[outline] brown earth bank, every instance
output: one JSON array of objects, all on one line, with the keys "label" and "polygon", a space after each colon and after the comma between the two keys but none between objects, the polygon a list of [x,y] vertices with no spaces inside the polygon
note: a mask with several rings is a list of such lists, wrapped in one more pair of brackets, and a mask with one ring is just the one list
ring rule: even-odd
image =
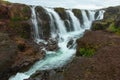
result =
[{"label": "brown earth bank", "polygon": [[[79,56],[80,57],[76,57],[70,65],[69,63],[69,67],[65,70],[64,75],[64,79],[67,80],[119,80],[120,78],[119,74],[120,74],[120,43],[120,36],[115,35],[115,34],[102,31],[87,31],[84,36],[80,39],[78,39],[77,44],[78,42],[77,56]],[[94,48],[95,50],[94,55],[91,56],[81,55],[80,48],[85,48],[86,50],[86,51]]]},{"label": "brown earth bank", "polygon": [[9,77],[17,72],[22,71],[26,71],[32,64],[41,59],[44,58],[45,54],[45,52],[39,49],[39,46],[35,43],[33,42],[31,34],[32,28],[32,24],[30,18],[31,20],[31,12],[30,7],[23,4],[14,4],[7,2],[2,1],[0,0],[0,62],[0,80],[8,80]]}]

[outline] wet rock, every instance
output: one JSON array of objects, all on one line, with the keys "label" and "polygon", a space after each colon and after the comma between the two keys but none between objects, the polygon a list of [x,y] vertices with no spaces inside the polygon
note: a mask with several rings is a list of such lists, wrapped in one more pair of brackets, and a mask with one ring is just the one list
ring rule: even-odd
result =
[{"label": "wet rock", "polygon": [[68,19],[68,16],[64,8],[54,8],[54,10],[58,13],[61,18],[61,19],[66,20]]},{"label": "wet rock", "polygon": [[54,39],[49,39],[47,45],[46,46],[46,50],[51,51],[57,51],[59,49],[58,44],[58,42]]},{"label": "wet rock", "polygon": [[99,14],[99,11],[100,10],[96,11],[95,16],[95,18],[96,20]]},{"label": "wet rock", "polygon": [[36,10],[38,25],[39,25],[39,31],[40,33],[39,32],[40,37],[46,40],[48,40],[50,36],[50,18],[47,12],[43,7],[38,6],[34,9]]},{"label": "wet rock", "polygon": [[80,9],[73,9],[72,11],[74,14],[79,20],[82,25],[83,23],[83,19],[82,14]]},{"label": "wet rock", "polygon": [[90,16],[88,10],[85,10],[85,11],[87,15],[88,19],[90,19]]},{"label": "wet rock", "polygon": [[74,42],[74,40],[72,39],[67,43],[67,47],[70,48],[71,48]]}]

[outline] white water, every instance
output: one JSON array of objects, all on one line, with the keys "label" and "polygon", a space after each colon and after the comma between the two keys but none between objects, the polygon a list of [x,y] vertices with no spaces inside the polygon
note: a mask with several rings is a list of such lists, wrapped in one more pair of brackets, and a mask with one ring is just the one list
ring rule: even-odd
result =
[{"label": "white water", "polygon": [[[72,19],[72,23],[74,27],[74,30],[77,31],[81,30],[81,25],[78,19],[78,17],[77,19],[71,10],[70,10],[65,11],[69,14],[71,19]],[[79,26],[79,27],[78,28],[78,26]]]},{"label": "white water", "polygon": [[34,34],[32,35],[34,35],[34,39],[36,43],[43,42],[45,43],[45,41],[40,38],[39,34],[39,30],[38,25],[37,18],[35,10],[35,6],[32,6],[31,9],[32,13],[32,17],[31,20],[33,24],[34,22],[33,26],[34,30]]},{"label": "white water", "polygon": [[54,9],[48,9],[46,8],[47,11],[51,13],[54,17],[57,24],[57,27],[60,35],[66,34],[67,33],[66,28],[64,24],[64,23],[60,17],[57,12],[54,11]]},{"label": "white water", "polygon": [[[75,40],[82,36],[85,30],[90,28],[92,21],[95,20],[94,15],[95,15],[95,11],[89,11],[89,15],[91,16],[89,20],[86,13],[83,9],[82,12],[84,23],[85,24],[81,26],[84,27],[82,29],[80,24],[79,21],[70,10],[66,11],[70,14],[70,16],[73,22],[74,31],[68,32],[67,32],[64,24],[62,20],[58,14],[52,9],[45,8],[49,15],[51,19],[51,23],[52,23],[56,22],[58,30],[59,30],[59,38],[60,38],[58,42],[58,44],[60,48],[57,52],[51,52],[47,51],[47,53],[45,59],[39,61],[34,64],[27,72],[21,73],[18,72],[15,76],[13,76],[8,80],[22,80],[28,78],[34,73],[38,70],[43,70],[52,69],[56,68],[61,67],[70,61],[74,57],[76,49],[75,48]],[[71,49],[67,48],[67,44],[72,38],[74,41],[74,45]],[[35,25],[34,27],[38,28],[37,25],[36,20],[33,20],[33,24]],[[103,18],[103,14],[101,11],[100,14],[97,16],[101,16],[98,18],[102,19]],[[32,8],[33,15],[34,17],[36,16],[35,13],[34,8]],[[35,31],[38,31],[38,32],[35,33],[37,36],[39,32],[38,30],[36,28]],[[36,38],[40,39],[38,38],[40,37],[36,36],[35,40]],[[51,28],[53,27],[51,24]],[[53,32],[56,34],[58,33]],[[37,18],[32,18],[35,19]],[[53,14],[53,18],[52,16]],[[62,41],[61,39],[62,37]],[[54,19],[56,20],[53,20]]]}]

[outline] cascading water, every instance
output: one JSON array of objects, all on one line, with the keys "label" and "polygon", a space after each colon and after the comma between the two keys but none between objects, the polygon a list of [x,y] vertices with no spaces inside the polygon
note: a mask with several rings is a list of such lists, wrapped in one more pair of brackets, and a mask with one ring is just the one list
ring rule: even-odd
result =
[{"label": "cascading water", "polygon": [[[89,15],[90,17],[88,18],[87,14],[84,9],[83,11],[82,9],[82,11],[83,23],[84,21],[83,25],[81,25],[78,19],[71,10],[66,10],[67,14],[71,17],[72,21],[72,23],[74,30],[69,32],[68,33],[65,27],[64,21],[62,21],[62,20],[58,14],[58,13],[53,10],[55,9],[43,8],[48,12],[48,16],[49,15],[51,19],[50,18],[51,22],[51,28],[54,29],[52,33],[51,31],[51,34],[54,35],[58,34],[59,35],[58,44],[60,48],[58,51],[54,52],[47,51],[45,59],[41,60],[37,62],[26,72],[22,73],[18,73],[14,76],[13,76],[8,80],[23,80],[30,77],[33,74],[38,70],[45,70],[52,69],[64,66],[66,64],[71,60],[72,57],[73,59],[76,50],[75,47],[76,43],[75,45],[76,38],[77,39],[82,36],[85,30],[90,28],[92,21],[95,20],[95,11],[92,11],[88,10]],[[35,39],[37,39],[37,43],[40,39],[41,40],[39,36],[39,34],[37,22],[36,18],[35,7],[30,8],[32,9],[32,21],[34,25],[35,31]],[[97,20],[103,18],[103,12],[105,11],[99,11],[99,16],[98,14]],[[74,45],[70,48],[67,47],[67,45],[70,40],[74,40],[73,44],[71,45]],[[54,30],[57,29],[54,27],[57,27],[58,30]],[[56,24],[56,25],[54,24],[55,22]],[[70,20],[69,22],[71,22]],[[61,39],[62,37],[62,41]]]},{"label": "cascading water", "polygon": [[[73,12],[70,10],[65,11],[67,12],[70,17],[72,21],[73,27],[74,25],[74,30],[77,31],[81,30],[81,25],[79,21],[75,16]],[[79,26],[79,27],[78,28],[78,26]]]}]

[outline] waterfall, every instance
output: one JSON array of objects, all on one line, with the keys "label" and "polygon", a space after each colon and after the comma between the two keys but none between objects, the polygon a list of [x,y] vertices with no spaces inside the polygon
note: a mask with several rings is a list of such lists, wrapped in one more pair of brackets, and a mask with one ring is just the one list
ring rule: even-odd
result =
[{"label": "waterfall", "polygon": [[[66,10],[68,16],[70,16],[71,20],[72,21],[68,20],[71,24],[68,24],[72,26],[73,26],[74,30],[70,30],[72,31],[67,32],[66,27],[63,20],[61,18],[56,11],[53,10],[55,9],[48,8],[44,8],[48,14],[49,15],[51,22],[50,20],[50,25],[52,38],[57,36],[57,35],[59,36],[58,43],[58,44],[60,48],[59,50],[55,52],[47,51],[45,59],[41,60],[37,62],[27,71],[23,73],[19,73],[19,72],[14,76],[10,77],[10,79],[8,80],[23,80],[30,77],[33,74],[38,70],[45,70],[52,69],[64,66],[66,64],[70,61],[71,61],[74,56],[76,51],[75,47],[76,45],[75,43],[76,39],[80,38],[83,34],[86,29],[90,29],[92,22],[93,21],[95,20],[95,15],[96,11],[94,11],[88,10],[88,15],[85,10],[81,10],[83,19],[83,24],[81,25],[79,20],[70,9]],[[37,39],[37,44],[38,42],[38,41],[42,40],[39,36],[39,32],[37,22],[36,16],[37,18],[35,11],[35,7],[33,7],[31,8],[32,12],[32,21],[34,25],[33,25],[35,32],[35,42]],[[102,19],[103,17],[103,15],[104,11],[99,11],[99,15],[97,16],[97,20]],[[67,47],[67,45],[70,40],[73,40],[73,43],[71,48]]]},{"label": "waterfall", "polygon": [[35,10],[35,6],[32,6],[31,9],[32,13],[32,17],[31,20],[33,24],[34,22],[33,27],[34,25],[33,29],[34,27],[34,38],[36,42],[40,39],[38,28],[38,23],[37,22]]},{"label": "waterfall", "polygon": [[75,16],[73,12],[70,10],[65,11],[68,13],[68,16],[69,14],[72,21],[71,20],[72,25],[73,23],[74,31],[78,31],[81,30],[81,25],[79,21]]}]

